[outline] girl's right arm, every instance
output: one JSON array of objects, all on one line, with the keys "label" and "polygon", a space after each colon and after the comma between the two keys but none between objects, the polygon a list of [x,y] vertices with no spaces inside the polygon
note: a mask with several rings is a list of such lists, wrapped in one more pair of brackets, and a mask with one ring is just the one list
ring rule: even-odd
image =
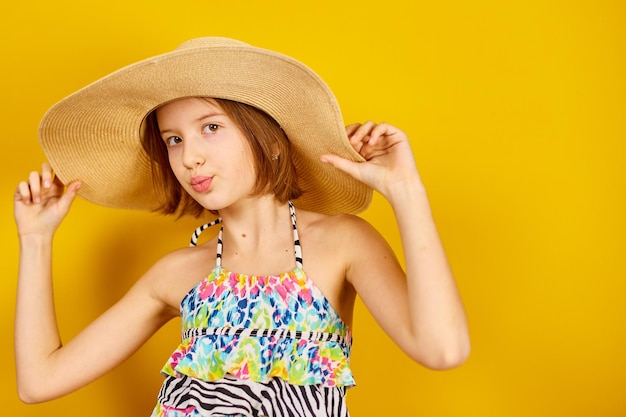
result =
[{"label": "girl's right arm", "polygon": [[69,184],[66,191],[60,181],[53,176],[50,166],[46,162],[41,173],[32,172],[27,181],[20,183],[15,195],[15,216],[20,244],[20,254],[15,324],[15,348],[18,394],[23,401],[30,403],[40,402],[56,398],[82,387],[110,370],[127,358],[145,342],[155,331],[176,314],[162,300],[155,289],[163,270],[158,264],[145,274],[123,298],[66,345],[62,344],[57,325],[54,304],[51,272],[53,235],[68,212],[71,204],[80,186],[79,181]]}]

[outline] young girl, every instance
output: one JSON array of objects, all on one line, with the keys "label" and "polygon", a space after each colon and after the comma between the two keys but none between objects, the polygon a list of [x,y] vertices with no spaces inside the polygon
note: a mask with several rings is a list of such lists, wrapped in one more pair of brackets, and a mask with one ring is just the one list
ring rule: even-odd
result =
[{"label": "young girl", "polygon": [[[18,186],[15,196],[15,215],[21,246],[15,333],[18,392],[22,400],[29,403],[51,400],[84,386],[124,361],[167,321],[182,316],[182,340],[162,369],[165,378],[152,416],[347,416],[344,394],[355,383],[349,366],[353,307],[357,293],[380,325],[406,354],[428,368],[445,369],[459,365],[468,357],[469,341],[465,313],[437,233],[406,134],[389,124],[368,122],[344,127],[336,101],[327,86],[308,67],[288,57],[225,38],[192,39],[174,51],[128,66],[71,95],[53,107],[42,120],[39,137],[50,161]],[[202,225],[193,235],[192,246],[166,255],[144,274],[123,298],[68,343],[61,345],[53,304],[51,269],[52,238],[77,194],[100,205],[157,210],[167,214],[200,216],[211,211],[220,230],[216,238],[195,247]],[[354,215],[368,206],[373,188],[386,197],[395,212],[407,263],[405,273],[385,240],[365,221]],[[126,343],[117,342],[121,333]]]}]

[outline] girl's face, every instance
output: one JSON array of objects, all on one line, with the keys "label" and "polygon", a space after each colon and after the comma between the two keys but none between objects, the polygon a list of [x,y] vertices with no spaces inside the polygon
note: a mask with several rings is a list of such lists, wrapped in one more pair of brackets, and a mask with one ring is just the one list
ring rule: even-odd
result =
[{"label": "girl's face", "polygon": [[185,190],[204,207],[211,210],[218,210],[232,205],[251,194],[256,180],[251,151],[246,139],[240,130],[215,101],[203,98],[185,98],[168,103],[157,109],[156,115],[161,137],[167,147],[170,166],[177,179]]}]

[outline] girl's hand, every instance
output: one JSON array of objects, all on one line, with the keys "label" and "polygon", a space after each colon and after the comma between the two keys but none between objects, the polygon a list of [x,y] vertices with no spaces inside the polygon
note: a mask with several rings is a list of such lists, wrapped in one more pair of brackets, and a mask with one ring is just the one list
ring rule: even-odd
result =
[{"label": "girl's hand", "polygon": [[353,124],[346,127],[346,133],[354,149],[365,158],[365,162],[355,162],[347,160],[335,155],[323,155],[321,159],[361,181],[388,197],[392,187],[398,185],[402,186],[415,181],[421,185],[421,181],[417,170],[409,142],[405,133],[399,129],[386,123],[377,124],[370,121],[363,124]]},{"label": "girl's hand", "polygon": [[54,177],[50,164],[46,162],[42,166],[41,173],[34,171],[30,174],[27,181],[22,181],[15,192],[14,205],[15,219],[20,236],[32,235],[47,236],[51,237],[67,214],[81,184],[80,182],[74,182],[68,185],[67,189],[64,194],[64,186],[58,178]]}]

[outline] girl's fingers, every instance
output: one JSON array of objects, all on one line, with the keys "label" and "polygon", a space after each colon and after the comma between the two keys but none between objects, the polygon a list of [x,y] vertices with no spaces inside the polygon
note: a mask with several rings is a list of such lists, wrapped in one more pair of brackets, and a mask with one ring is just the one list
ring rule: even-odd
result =
[{"label": "girl's fingers", "polygon": [[378,141],[381,136],[385,136],[387,132],[387,125],[384,123],[380,123],[373,127],[373,128],[370,133],[370,144],[374,145]]},{"label": "girl's fingers", "polygon": [[42,181],[42,185],[44,189],[48,189],[52,186],[53,178],[53,172],[49,162],[45,162],[42,166],[42,175],[41,173]]},{"label": "girl's fingers", "polygon": [[367,160],[370,160],[387,154],[391,148],[405,138],[405,135],[397,128],[387,123],[383,122],[377,124],[371,121],[368,121],[362,124],[353,124],[346,127],[346,131],[350,140],[351,144],[356,151]]},{"label": "girl's fingers", "polygon": [[16,201],[20,201],[26,204],[39,203],[47,196],[54,196],[57,194],[62,193],[64,186],[58,178],[54,176],[53,170],[48,162],[47,162],[42,165],[41,173],[34,171],[29,174],[27,181],[20,182],[15,193],[15,197]]},{"label": "girl's fingers", "polygon": [[374,144],[378,142],[381,138],[384,139],[390,139],[394,134],[400,133],[398,129],[386,123],[382,122],[375,126],[372,130],[370,134],[371,138],[370,143]]},{"label": "girl's fingers", "polygon": [[359,123],[356,123],[346,126],[346,133],[348,137],[351,137],[361,124]]},{"label": "girl's fingers", "polygon": [[24,181],[23,181],[18,184],[18,187],[16,191],[15,196],[16,201],[20,201],[26,204],[30,204],[32,202],[30,193],[30,189],[28,183]]},{"label": "girl's fingers", "polygon": [[349,125],[351,133],[348,136],[351,144],[356,151],[360,153],[363,146],[364,146],[369,142],[370,138],[369,133],[375,125],[375,123],[369,121],[362,124]]},{"label": "girl's fingers", "polygon": [[360,146],[359,153],[367,160],[369,160],[384,153],[387,147],[385,137],[386,128],[371,122],[369,122],[370,124],[363,130],[358,133],[360,139],[361,148]]},{"label": "girl's fingers", "polygon": [[62,206],[63,211],[67,213],[79,190],[82,184],[80,181],[76,181],[69,184],[67,188],[65,193],[60,197],[59,202],[60,206]]},{"label": "girl's fingers", "polygon": [[321,157],[321,162],[327,163],[361,181],[360,175],[359,177],[358,163],[350,161],[333,154],[326,154]]},{"label": "girl's fingers", "polygon": [[368,121],[364,123],[355,131],[354,136],[359,140],[367,142],[369,139],[372,130],[376,125],[373,121]]},{"label": "girl's fingers", "polygon": [[35,171],[30,173],[28,183],[30,191],[31,201],[38,204],[41,200],[41,177],[39,173]]}]

